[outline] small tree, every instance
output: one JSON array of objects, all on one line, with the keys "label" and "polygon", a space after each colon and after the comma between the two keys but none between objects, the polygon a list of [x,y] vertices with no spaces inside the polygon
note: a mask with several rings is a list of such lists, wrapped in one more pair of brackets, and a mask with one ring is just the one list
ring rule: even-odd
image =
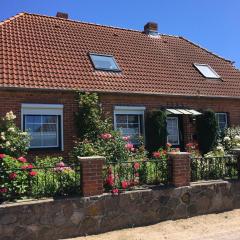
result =
[{"label": "small tree", "polygon": [[101,134],[105,132],[109,132],[112,128],[111,124],[109,119],[104,119],[102,114],[102,110],[99,103],[99,98],[97,94],[95,93],[83,93],[79,92],[77,98],[79,109],[77,113],[76,112],[76,117],[77,137],[82,141],[86,139],[91,139],[91,140],[95,139]]},{"label": "small tree", "polygon": [[156,111],[148,112],[145,123],[146,127],[146,146],[147,150],[151,153],[158,150],[161,147],[165,148],[167,140],[167,129],[166,118],[166,114],[164,111],[158,110]]},{"label": "small tree", "polygon": [[215,114],[212,110],[207,110],[203,112],[203,114],[197,117],[196,126],[197,133],[198,137],[199,147],[200,151],[204,154],[212,150],[217,144],[218,128],[218,124],[216,119]]}]

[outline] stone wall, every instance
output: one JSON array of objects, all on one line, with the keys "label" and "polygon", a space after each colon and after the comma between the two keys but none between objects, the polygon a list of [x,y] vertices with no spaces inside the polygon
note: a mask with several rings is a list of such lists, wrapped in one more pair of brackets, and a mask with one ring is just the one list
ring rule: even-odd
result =
[{"label": "stone wall", "polygon": [[229,182],[221,181],[210,182],[194,184],[190,186],[177,188],[157,188],[123,193],[118,196],[114,196],[107,194],[95,197],[64,199],[54,200],[52,199],[1,205],[0,206],[0,232],[1,240],[20,239],[39,239],[44,240],[65,238],[89,234],[93,234],[118,229],[135,226],[141,226],[156,223],[163,220],[183,218],[204,214],[224,211],[236,208],[240,208],[240,181]]}]

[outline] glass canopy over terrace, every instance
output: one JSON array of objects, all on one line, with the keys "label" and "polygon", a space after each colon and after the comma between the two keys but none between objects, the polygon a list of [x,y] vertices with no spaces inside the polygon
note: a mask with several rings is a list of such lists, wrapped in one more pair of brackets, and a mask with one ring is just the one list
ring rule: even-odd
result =
[{"label": "glass canopy over terrace", "polygon": [[193,109],[183,109],[173,108],[171,109],[166,109],[167,114],[183,115],[193,115],[195,116],[203,114]]}]

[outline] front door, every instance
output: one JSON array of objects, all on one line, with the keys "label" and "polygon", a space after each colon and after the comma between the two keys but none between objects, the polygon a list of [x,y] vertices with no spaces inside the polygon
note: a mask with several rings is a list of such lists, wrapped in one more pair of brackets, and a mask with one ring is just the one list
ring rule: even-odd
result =
[{"label": "front door", "polygon": [[179,146],[180,144],[179,132],[179,128],[178,117],[167,117],[167,131],[168,135],[167,138],[167,142],[173,145],[174,146]]},{"label": "front door", "polygon": [[172,144],[173,148],[174,147],[182,148],[182,139],[181,128],[182,122],[179,116],[168,116],[167,119],[167,134],[168,132],[167,141],[168,143]]}]

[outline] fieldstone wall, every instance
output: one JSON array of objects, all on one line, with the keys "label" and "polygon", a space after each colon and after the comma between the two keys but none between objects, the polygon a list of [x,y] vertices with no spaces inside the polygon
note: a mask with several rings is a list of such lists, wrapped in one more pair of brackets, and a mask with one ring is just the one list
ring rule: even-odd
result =
[{"label": "fieldstone wall", "polygon": [[141,226],[156,223],[160,221],[171,219],[185,218],[197,215],[224,211],[236,208],[240,208],[240,181],[229,182],[221,181],[210,182],[194,184],[190,186],[177,188],[159,188],[135,191],[123,193],[118,196],[114,196],[107,194],[95,197],[76,198],[56,200],[51,199],[11,204],[0,205],[0,240],[34,239],[49,240],[66,238],[88,234],[93,234],[118,229],[135,226]]}]

